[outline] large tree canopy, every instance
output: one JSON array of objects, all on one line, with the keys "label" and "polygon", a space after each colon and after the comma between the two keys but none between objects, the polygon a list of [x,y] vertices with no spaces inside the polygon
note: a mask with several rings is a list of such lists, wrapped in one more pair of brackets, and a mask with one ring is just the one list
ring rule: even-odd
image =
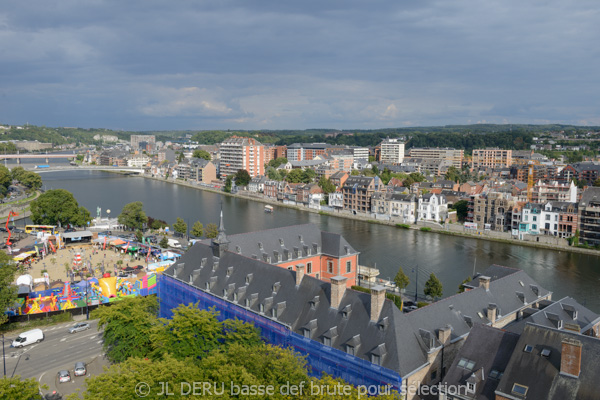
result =
[{"label": "large tree canopy", "polygon": [[72,194],[66,190],[62,189],[50,190],[43,194],[35,200],[31,202],[31,220],[36,224],[63,225],[68,224],[78,226],[83,226],[92,220],[88,210],[80,206]]},{"label": "large tree canopy", "polygon": [[194,151],[192,157],[204,159],[208,161],[211,161],[211,157],[210,153],[205,150],[197,149],[195,150]]},{"label": "large tree canopy", "polygon": [[[16,266],[9,255],[2,251],[0,251],[0,309],[3,310],[13,306],[17,298],[17,288],[13,283],[15,278]],[[6,322],[9,319],[5,313],[0,313],[0,325]]]},{"label": "large tree canopy", "polygon": [[145,224],[148,222],[148,218],[143,210],[143,202],[137,201],[128,204],[124,206],[121,213],[118,217],[118,222],[128,227],[135,229],[143,229]]}]

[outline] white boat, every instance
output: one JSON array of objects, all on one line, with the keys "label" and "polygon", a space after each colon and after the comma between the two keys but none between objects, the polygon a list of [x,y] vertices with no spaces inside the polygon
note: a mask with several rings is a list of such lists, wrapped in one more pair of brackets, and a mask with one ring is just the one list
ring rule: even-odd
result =
[{"label": "white boat", "polygon": [[264,210],[264,211],[268,213],[272,213],[273,211],[273,206],[269,205],[265,205]]}]

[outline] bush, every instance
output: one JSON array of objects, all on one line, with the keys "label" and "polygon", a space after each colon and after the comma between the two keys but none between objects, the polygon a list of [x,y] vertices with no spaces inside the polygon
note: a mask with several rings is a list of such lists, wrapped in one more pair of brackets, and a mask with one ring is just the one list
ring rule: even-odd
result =
[{"label": "bush", "polygon": [[396,227],[399,228],[406,229],[410,229],[410,225],[408,224],[396,224]]},{"label": "bush", "polygon": [[429,227],[422,227],[421,226],[420,231],[425,232],[430,232],[433,230]]},{"label": "bush", "polygon": [[426,302],[418,302],[417,305],[418,308],[421,308],[428,305],[430,304]]}]

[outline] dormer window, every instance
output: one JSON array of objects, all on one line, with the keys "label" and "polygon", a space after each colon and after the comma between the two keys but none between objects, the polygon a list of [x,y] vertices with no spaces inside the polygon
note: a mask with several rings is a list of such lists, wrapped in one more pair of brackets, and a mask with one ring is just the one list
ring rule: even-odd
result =
[{"label": "dormer window", "polygon": [[259,303],[259,311],[260,313],[264,313],[265,306],[263,306],[265,305],[261,303],[260,305]]},{"label": "dormer window", "polygon": [[323,337],[323,343],[326,347],[327,346],[331,347],[331,338],[327,337]]},{"label": "dormer window", "polygon": [[355,347],[350,345],[346,345],[346,353],[350,355],[355,356],[355,351],[356,351]]},{"label": "dormer window", "polygon": [[528,389],[528,387],[526,386],[515,383],[513,386],[512,391],[512,393],[523,397],[526,396]]},{"label": "dormer window", "polygon": [[475,389],[476,387],[475,383],[467,382],[466,385],[466,391],[470,393],[475,393]]},{"label": "dormer window", "polygon": [[371,363],[380,366],[381,364],[381,357],[379,355],[371,354]]},{"label": "dormer window", "polygon": [[233,295],[233,301],[236,302],[238,301],[238,296],[237,292],[234,292]]}]

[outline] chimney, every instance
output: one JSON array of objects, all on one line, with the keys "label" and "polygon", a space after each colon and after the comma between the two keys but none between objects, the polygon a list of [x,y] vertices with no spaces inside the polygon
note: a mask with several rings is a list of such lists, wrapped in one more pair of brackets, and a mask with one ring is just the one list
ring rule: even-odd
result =
[{"label": "chimney", "polygon": [[565,338],[562,342],[560,373],[568,376],[575,377],[579,377],[581,370],[581,363],[582,343],[575,339],[571,338]]},{"label": "chimney", "polygon": [[331,287],[331,302],[330,307],[335,309],[339,309],[340,304],[346,289],[346,284],[347,278],[340,276],[335,276],[330,279]]},{"label": "chimney", "polygon": [[384,304],[386,296],[386,291],[384,287],[377,285],[371,289],[371,299],[370,320],[373,322],[378,322],[380,314]]},{"label": "chimney", "polygon": [[296,267],[296,286],[299,286],[301,283],[303,279],[305,272],[305,265],[303,264],[297,264]]},{"label": "chimney", "polygon": [[439,329],[438,332],[438,340],[444,345],[448,343],[451,337],[452,328],[448,325],[447,324],[445,327]]},{"label": "chimney", "polygon": [[491,278],[487,276],[480,276],[479,279],[479,287],[481,287],[483,288],[487,291],[489,291],[490,280]]},{"label": "chimney", "polygon": [[487,317],[493,325],[495,323],[497,316],[497,308],[496,304],[491,303],[488,305],[487,312]]}]

